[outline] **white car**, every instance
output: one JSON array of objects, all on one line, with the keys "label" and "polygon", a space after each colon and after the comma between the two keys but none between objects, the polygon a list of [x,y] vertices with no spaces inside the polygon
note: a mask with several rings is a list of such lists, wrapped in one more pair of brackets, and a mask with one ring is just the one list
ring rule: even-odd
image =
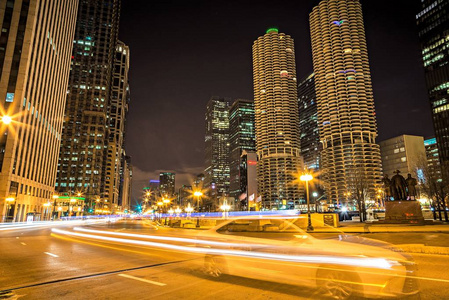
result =
[{"label": "white car", "polygon": [[419,291],[416,280],[414,279],[415,265],[405,254],[397,252],[391,244],[368,239],[340,235],[337,239],[317,239],[295,225],[301,223],[299,218],[288,219],[268,217],[249,217],[232,219],[199,234],[197,238],[205,241],[197,247],[207,247],[203,270],[209,275],[216,277],[226,274],[288,284],[301,285],[317,289],[317,295],[324,298],[339,299],[349,299],[363,297],[375,297],[384,298],[408,296],[419,299]]}]

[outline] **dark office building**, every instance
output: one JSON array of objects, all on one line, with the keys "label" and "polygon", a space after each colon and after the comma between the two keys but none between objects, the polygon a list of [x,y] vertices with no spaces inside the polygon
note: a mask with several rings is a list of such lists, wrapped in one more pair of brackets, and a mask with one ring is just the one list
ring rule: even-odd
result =
[{"label": "dark office building", "polygon": [[244,99],[236,99],[232,105],[229,112],[229,134],[230,156],[230,189],[229,196],[238,199],[241,194],[245,192],[240,186],[240,163],[243,150],[250,151],[255,151],[254,105],[253,101]]},{"label": "dark office building", "polygon": [[106,164],[108,149],[108,123],[107,118],[110,101],[114,61],[116,50],[119,21],[120,0],[80,0],[79,5],[73,47],[72,58],[62,135],[56,186],[57,191],[61,194],[81,193],[86,199],[87,205],[92,205],[93,199],[100,199],[101,203],[97,203],[97,207],[102,206],[105,212],[114,210],[117,199],[109,199],[105,196],[113,196],[105,192],[105,183],[111,175],[106,174]]},{"label": "dark office building", "polygon": [[300,121],[300,130],[301,156],[303,157],[304,167],[308,169],[317,170],[319,169],[320,161],[320,148],[319,131],[317,110],[315,86],[314,73],[313,73],[299,83],[298,88],[299,117]]},{"label": "dark office building", "polygon": [[422,9],[416,16],[417,23],[419,31],[419,38],[421,43],[426,82],[431,106],[435,134],[439,152],[440,161],[445,164],[449,163],[449,52],[448,48],[449,38],[449,0],[421,0]]}]

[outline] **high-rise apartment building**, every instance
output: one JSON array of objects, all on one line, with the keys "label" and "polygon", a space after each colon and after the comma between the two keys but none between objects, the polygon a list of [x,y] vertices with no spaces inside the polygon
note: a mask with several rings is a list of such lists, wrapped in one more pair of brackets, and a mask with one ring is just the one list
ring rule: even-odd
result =
[{"label": "high-rise apartment building", "polygon": [[296,70],[293,39],[288,35],[278,32],[276,28],[272,28],[254,42],[252,49],[253,53],[253,70],[255,113],[256,145],[258,160],[258,166],[257,173],[259,194],[265,207],[282,207],[288,203],[297,201],[303,197],[302,186],[298,181],[299,173],[301,169],[299,129],[299,121]]},{"label": "high-rise apartment building", "polygon": [[254,104],[254,102],[250,100],[240,99],[236,99],[230,108],[229,115],[229,134],[230,156],[230,187],[229,196],[238,199],[242,193],[247,191],[241,189],[240,178],[240,166],[241,156],[244,150],[249,151],[255,151]]},{"label": "high-rise apartment building", "polygon": [[448,51],[449,37],[449,0],[421,0],[422,9],[416,16],[417,23],[419,31],[419,37],[421,45],[427,87],[431,106],[434,129],[439,152],[440,161],[445,165],[449,165],[449,55]]},{"label": "high-rise apartment building", "polygon": [[399,136],[379,142],[380,147],[383,171],[383,175],[388,175],[389,179],[394,175],[396,170],[399,170],[403,176],[407,177],[407,174],[415,174],[416,170],[420,165],[420,160],[425,159],[426,155],[424,144],[424,138],[420,136],[404,135]]},{"label": "high-rise apartment building", "polygon": [[120,0],[79,0],[78,14],[73,45],[72,60],[62,137],[56,188],[60,194],[82,193],[86,199],[86,205],[92,207],[96,199],[100,200],[96,208],[102,207],[103,212],[112,212],[118,204],[117,199],[112,196],[116,193],[114,188],[112,192],[106,188],[106,182],[111,180],[112,172],[108,176],[107,169],[109,142],[109,122],[108,118],[113,82],[113,69],[116,51],[120,5]]},{"label": "high-rise apartment building", "polygon": [[120,197],[120,184],[125,174],[123,169],[126,155],[124,146],[125,138],[125,127],[129,101],[129,86],[128,82],[129,60],[129,47],[122,42],[118,41],[115,52],[112,78],[111,95],[108,107],[108,145],[106,161],[105,192],[104,197],[114,204],[113,209],[120,208],[122,200]]},{"label": "high-rise apartment building", "polygon": [[204,188],[208,189],[209,199],[212,203],[218,203],[216,198],[229,194],[230,177],[229,156],[229,110],[231,99],[216,96],[212,96],[206,107],[205,124],[206,122],[205,145],[205,171]]},{"label": "high-rise apartment building", "polygon": [[339,203],[346,199],[344,193],[351,192],[355,195],[356,184],[363,184],[363,188],[370,198],[375,198],[375,189],[381,178],[381,163],[379,145],[376,144],[377,130],[371,79],[361,5],[358,0],[324,0],[314,7],[310,15],[310,21],[313,59],[318,110],[319,134],[323,149],[321,153],[321,165],[322,177],[328,199]]},{"label": "high-rise apartment building", "polygon": [[314,77],[314,73],[312,73],[298,84],[299,123],[300,131],[301,155],[303,159],[304,168],[316,171],[319,171],[320,161],[320,151],[321,147],[320,144],[318,120],[315,86]]},{"label": "high-rise apartment building", "polygon": [[175,176],[176,174],[172,172],[162,172],[160,173],[159,182],[159,190],[162,197],[173,197],[175,194]]},{"label": "high-rise apartment building", "polygon": [[0,2],[0,24],[2,29],[0,33],[0,114],[1,118],[0,135],[0,221],[25,221],[28,212],[34,214],[37,219],[49,219],[51,212],[48,202],[53,198],[55,181],[66,95],[78,2],[74,0],[61,1],[55,0],[9,0]]}]

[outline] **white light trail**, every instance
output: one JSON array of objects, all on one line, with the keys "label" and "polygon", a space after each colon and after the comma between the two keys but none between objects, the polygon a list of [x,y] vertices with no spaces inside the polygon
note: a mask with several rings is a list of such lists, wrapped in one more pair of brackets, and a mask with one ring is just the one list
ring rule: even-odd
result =
[{"label": "white light trail", "polygon": [[98,240],[144,246],[148,246],[186,252],[209,254],[238,256],[254,258],[306,263],[347,265],[359,267],[363,267],[383,269],[390,269],[392,265],[386,259],[380,258],[350,257],[343,257],[308,255],[288,255],[250,251],[204,248],[199,248],[159,243],[137,240],[132,240],[86,234],[68,231],[54,228],[52,231],[60,234]]}]

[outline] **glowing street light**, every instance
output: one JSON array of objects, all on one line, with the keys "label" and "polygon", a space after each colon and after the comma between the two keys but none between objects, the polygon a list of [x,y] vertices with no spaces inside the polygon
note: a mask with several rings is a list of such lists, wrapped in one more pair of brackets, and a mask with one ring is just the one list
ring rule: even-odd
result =
[{"label": "glowing street light", "polygon": [[223,204],[223,205],[220,206],[220,208],[223,212],[223,216],[226,220],[228,212],[230,210],[231,206],[227,204],[227,203],[226,199]]},{"label": "glowing street light", "polygon": [[308,221],[307,231],[313,231],[314,229],[311,222],[310,208],[309,193],[309,181],[313,180],[313,176],[310,174],[304,174],[300,176],[300,180],[306,183],[306,191],[307,203]]},{"label": "glowing street light", "polygon": [[204,196],[203,195],[203,193],[202,192],[197,190],[197,192],[196,190],[193,194],[196,198],[197,196],[197,209],[199,213],[200,208],[199,210],[200,197]]},{"label": "glowing street light", "polygon": [[8,125],[12,122],[12,118],[10,116],[6,115],[5,115],[1,117],[1,121],[6,125]]}]

